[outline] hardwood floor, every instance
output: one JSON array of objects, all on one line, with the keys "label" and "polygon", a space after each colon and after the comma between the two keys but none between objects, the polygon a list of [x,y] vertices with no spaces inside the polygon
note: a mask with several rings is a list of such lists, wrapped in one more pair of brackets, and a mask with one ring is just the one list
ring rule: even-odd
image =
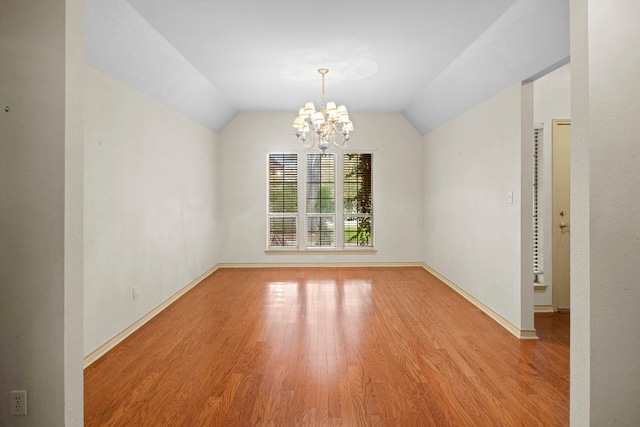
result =
[{"label": "hardwood floor", "polygon": [[472,426],[562,426],[569,424],[569,314],[536,314],[539,341],[520,341],[425,270],[417,268],[284,268],[219,270],[85,370],[85,425],[90,426],[228,426],[291,425]]}]

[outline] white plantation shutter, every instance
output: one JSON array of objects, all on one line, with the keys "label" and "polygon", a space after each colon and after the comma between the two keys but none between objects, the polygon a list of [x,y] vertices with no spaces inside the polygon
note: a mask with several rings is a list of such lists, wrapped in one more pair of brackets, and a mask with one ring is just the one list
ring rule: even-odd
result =
[{"label": "white plantation shutter", "polygon": [[543,274],[543,226],[542,217],[543,211],[542,207],[543,187],[543,129],[541,124],[537,124],[534,130],[533,180],[533,271],[534,275],[539,275]]}]

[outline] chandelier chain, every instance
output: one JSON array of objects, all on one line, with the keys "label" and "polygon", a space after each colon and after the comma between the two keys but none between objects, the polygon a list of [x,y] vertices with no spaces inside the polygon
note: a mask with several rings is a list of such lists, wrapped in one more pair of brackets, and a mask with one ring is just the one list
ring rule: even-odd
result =
[{"label": "chandelier chain", "polygon": [[321,101],[323,106],[325,106],[325,76],[328,71],[329,70],[324,71],[326,69],[321,69],[322,71],[320,71],[322,76],[322,88]]}]

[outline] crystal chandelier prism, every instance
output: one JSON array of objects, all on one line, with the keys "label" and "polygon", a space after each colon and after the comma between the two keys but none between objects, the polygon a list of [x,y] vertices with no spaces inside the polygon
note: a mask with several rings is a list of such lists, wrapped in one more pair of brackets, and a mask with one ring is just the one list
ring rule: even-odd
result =
[{"label": "crystal chandelier prism", "polygon": [[326,150],[333,144],[338,148],[344,148],[347,144],[350,138],[350,132],[353,131],[353,125],[349,118],[347,110],[344,105],[336,106],[336,103],[331,101],[325,103],[325,75],[330,71],[326,68],[321,68],[317,71],[322,75],[322,102],[320,110],[316,110],[313,102],[307,102],[304,107],[300,108],[298,115],[293,122],[293,126],[296,130],[295,135],[298,141],[303,148],[308,149],[316,145],[321,150],[324,156]]}]

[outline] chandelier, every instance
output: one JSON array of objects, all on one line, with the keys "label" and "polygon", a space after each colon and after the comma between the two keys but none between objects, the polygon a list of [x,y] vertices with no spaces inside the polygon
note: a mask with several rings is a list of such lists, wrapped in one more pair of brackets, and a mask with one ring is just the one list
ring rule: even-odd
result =
[{"label": "chandelier", "polygon": [[344,105],[336,106],[335,102],[332,101],[325,103],[325,75],[330,71],[326,68],[321,68],[317,70],[322,76],[322,105],[320,110],[316,111],[315,106],[313,102],[307,102],[304,107],[300,108],[298,115],[294,120],[293,126],[296,130],[295,134],[299,143],[303,148],[307,149],[315,145],[322,151],[323,156],[332,143],[338,148],[344,148],[350,139],[349,132],[353,131],[353,125],[349,118],[347,110]]}]

